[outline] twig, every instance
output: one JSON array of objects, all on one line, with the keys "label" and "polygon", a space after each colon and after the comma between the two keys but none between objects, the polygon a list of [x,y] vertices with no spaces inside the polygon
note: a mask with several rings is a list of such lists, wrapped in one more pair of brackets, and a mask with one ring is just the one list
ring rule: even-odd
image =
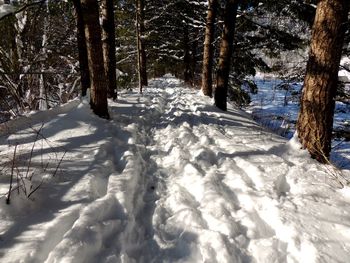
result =
[{"label": "twig", "polygon": [[18,193],[20,188],[21,189],[22,187],[22,190],[26,196],[27,194],[27,190],[25,186],[26,184],[23,178],[23,176],[20,176],[21,181],[21,185],[20,183],[17,188],[18,188]]},{"label": "twig", "polygon": [[43,170],[45,173],[50,163],[48,161],[45,166],[45,168],[43,168]]},{"label": "twig", "polygon": [[[34,150],[35,145],[37,140],[38,140],[39,134],[42,129],[44,125],[44,123],[42,123],[42,124],[38,131],[36,131],[36,137],[33,143],[30,154],[26,173],[25,178],[28,178],[28,175],[30,168],[31,163]],[[31,180],[31,177],[30,178]]]},{"label": "twig", "polygon": [[56,168],[52,176],[52,177],[56,177],[54,176],[56,175],[59,168],[59,166],[60,166],[67,151],[65,151],[60,160],[57,166],[56,167]]},{"label": "twig", "polygon": [[28,194],[27,198],[28,198],[34,193],[38,190],[43,183],[44,180],[41,180],[41,182]]},{"label": "twig", "polygon": [[330,148],[334,149],[338,147],[340,145],[346,140],[344,139],[340,141],[340,142]]},{"label": "twig", "polygon": [[[6,196],[8,196],[8,192],[7,192],[3,194],[0,194],[0,199]],[[19,186],[14,186],[16,187],[13,187],[11,191],[13,192],[19,189]]]},{"label": "twig", "polygon": [[[19,169],[16,169],[17,173],[16,171],[16,176],[17,186],[21,185],[20,184],[20,177],[22,179],[18,170]],[[20,193],[19,188],[17,188],[18,190],[17,194],[19,195]]]},{"label": "twig", "polygon": [[13,173],[15,164],[16,152],[17,148],[17,144],[16,143],[13,156],[12,165],[11,172],[10,183],[8,195],[6,200],[6,204],[10,205],[10,198],[12,189],[13,177]]}]

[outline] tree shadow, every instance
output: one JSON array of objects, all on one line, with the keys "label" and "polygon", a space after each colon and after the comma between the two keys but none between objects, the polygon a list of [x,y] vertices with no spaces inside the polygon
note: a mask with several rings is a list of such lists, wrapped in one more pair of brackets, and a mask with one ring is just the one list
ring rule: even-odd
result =
[{"label": "tree shadow", "polygon": [[[23,132],[21,131],[13,135],[5,136],[2,138],[12,145],[21,144],[33,144],[35,140],[37,144],[32,154],[29,146],[27,150],[19,151],[15,158],[18,160],[27,160],[31,157],[31,163],[30,168],[35,170],[39,173],[43,171],[42,162],[42,157],[47,156],[53,153],[58,154],[60,158],[64,152],[66,152],[55,178],[51,178],[48,182],[42,185],[32,196],[35,200],[23,200],[29,203],[33,201],[33,206],[40,206],[40,209],[27,210],[25,214],[14,212],[15,208],[10,205],[4,209],[9,210],[10,220],[12,222],[11,216],[15,216],[14,223],[2,233],[0,240],[0,245],[3,251],[15,246],[19,242],[28,244],[34,240],[38,240],[39,246],[51,246],[39,237],[34,236],[27,240],[21,240],[23,233],[25,236],[39,226],[55,220],[65,210],[77,210],[72,217],[61,223],[63,226],[57,229],[58,233],[52,233],[55,236],[63,236],[64,232],[59,233],[63,229],[68,230],[79,216],[79,212],[85,204],[88,204],[100,196],[88,193],[90,189],[85,189],[86,193],[79,196],[74,196],[73,200],[63,200],[63,197],[70,191],[85,177],[89,180],[89,172],[104,167],[104,157],[109,153],[113,154],[112,159],[114,167],[116,171],[122,171],[125,164],[121,161],[122,156],[127,146],[123,144],[118,150],[108,149],[112,145],[117,148],[121,144],[117,138],[113,139],[111,133],[112,125],[104,120],[85,115],[81,112],[73,112],[80,109],[76,109],[71,113],[65,114],[45,124],[41,132],[44,138],[49,138],[46,147],[41,150],[36,133],[31,130]],[[89,123],[89,124],[94,133],[81,136],[74,136],[74,134],[69,134],[69,130],[80,128],[81,122]],[[118,130],[118,132],[123,143],[128,140],[131,136],[130,132]],[[60,159],[52,160],[54,167],[47,167],[47,173],[52,172]],[[67,133],[63,136],[59,135],[58,139],[53,142],[52,138],[63,130]],[[103,172],[107,174],[96,174],[107,181],[109,175],[107,170]],[[27,161],[21,164],[22,170],[26,170]],[[42,249],[34,253],[44,253]],[[25,137],[20,136],[24,134]]]}]

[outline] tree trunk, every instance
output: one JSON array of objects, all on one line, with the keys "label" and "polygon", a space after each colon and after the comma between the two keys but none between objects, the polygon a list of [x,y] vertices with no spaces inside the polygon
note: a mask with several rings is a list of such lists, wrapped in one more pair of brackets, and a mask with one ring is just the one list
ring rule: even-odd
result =
[{"label": "tree trunk", "polygon": [[230,68],[231,58],[233,51],[233,42],[234,38],[235,26],[238,4],[238,0],[227,0],[225,8],[224,22],[224,26],[222,35],[221,40],[219,60],[218,65],[216,85],[214,96],[215,105],[222,110],[227,111],[227,96],[229,76]]},{"label": "tree trunk", "polygon": [[183,34],[184,40],[183,38],[184,54],[184,58],[183,63],[184,61],[184,80],[186,84],[190,84],[191,82],[192,77],[191,74],[191,58],[190,49],[189,36],[188,25],[184,25],[184,30]]},{"label": "tree trunk", "polygon": [[206,24],[205,36],[203,56],[202,80],[202,86],[201,88],[204,95],[212,97],[212,75],[213,59],[214,47],[213,43],[214,39],[214,29],[215,21],[218,5],[218,0],[208,0],[208,10]]},{"label": "tree trunk", "polygon": [[[41,59],[41,72],[45,72],[45,63],[44,63],[47,59],[48,58],[47,49],[47,41],[48,25],[49,23],[48,18],[49,14],[48,3],[46,0],[45,4],[46,12],[47,12],[45,16],[44,15],[43,28],[42,43],[41,54],[42,58]],[[48,108],[48,102],[46,86],[44,74],[40,74],[39,79],[39,110],[47,110]]]},{"label": "tree trunk", "polygon": [[298,136],[303,147],[308,149],[312,157],[323,163],[327,163],[331,149],[331,140],[335,102],[334,99],[337,87],[338,71],[346,27],[347,16],[349,11],[349,0],[321,0],[318,4],[312,34],[310,50],[303,90],[301,101],[301,105],[297,125]]},{"label": "tree trunk", "polygon": [[42,111],[46,110],[48,109],[47,96],[46,86],[44,74],[40,74],[39,79],[39,96],[38,109]]},{"label": "tree trunk", "polygon": [[116,51],[115,32],[115,28],[114,5],[114,0],[102,0],[102,15],[103,49],[104,61],[105,73],[107,77],[108,83],[108,97],[115,99],[117,95],[116,88],[117,90],[116,73],[116,56],[115,49]]},{"label": "tree trunk", "polygon": [[81,4],[83,13],[86,41],[90,79],[91,86],[90,91],[90,104],[92,109],[95,114],[103,118],[109,119],[107,100],[107,86],[105,73],[104,68],[103,53],[102,48],[101,33],[101,29],[99,21],[99,13],[98,4],[97,0],[81,0]]},{"label": "tree trunk", "polygon": [[191,74],[192,78],[191,82],[192,86],[194,86],[196,85],[196,81],[197,63],[197,56],[198,44],[198,40],[197,35],[198,37],[198,32],[199,31],[195,30],[192,42],[191,49]]},{"label": "tree trunk", "polygon": [[147,73],[146,64],[146,56],[143,38],[144,33],[145,29],[144,22],[144,0],[137,0],[136,7],[137,8],[136,13],[136,18],[137,40],[137,45],[138,65],[139,87],[140,93],[142,93],[143,89],[143,87],[148,85]]},{"label": "tree trunk", "polygon": [[77,36],[78,53],[79,59],[79,63],[81,79],[81,95],[86,97],[87,91],[90,87],[90,82],[89,69],[88,60],[87,49],[86,45],[84,23],[82,9],[80,0],[73,0],[74,7],[76,12]]},{"label": "tree trunk", "polygon": [[[20,60],[21,62],[20,56],[19,47],[16,40],[17,40],[19,33],[15,25],[17,23],[17,19],[15,15],[10,18],[8,18],[9,23],[9,27],[11,39],[10,45],[11,49],[10,49],[12,69],[13,72],[21,72],[21,67]],[[24,93],[21,86],[20,80],[20,76],[21,75],[17,74],[12,78],[14,79],[14,83],[17,83],[17,91],[18,97],[22,98],[23,100],[24,96]]]}]

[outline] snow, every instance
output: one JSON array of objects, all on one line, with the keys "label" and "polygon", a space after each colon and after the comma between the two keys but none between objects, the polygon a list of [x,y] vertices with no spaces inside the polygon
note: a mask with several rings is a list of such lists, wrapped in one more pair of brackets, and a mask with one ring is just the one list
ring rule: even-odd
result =
[{"label": "snow", "polygon": [[[299,110],[299,98],[302,86],[302,83],[288,83],[288,89],[276,88],[278,85],[283,84],[282,80],[275,76],[266,74],[265,75],[260,73],[253,79],[258,87],[258,91],[256,94],[252,94],[251,98],[252,100],[249,106],[244,109],[249,113],[252,114],[255,120],[265,127],[276,133],[289,139],[292,137],[296,130],[295,125],[296,124]],[[331,160],[339,167],[346,169],[350,169],[350,142],[343,138],[334,138],[332,144]],[[348,130],[349,125],[350,105],[347,103],[336,101],[333,126],[334,130]],[[340,72],[339,74],[344,74],[341,76],[346,76],[344,72]],[[347,61],[343,58],[344,63]]]},{"label": "snow", "polygon": [[[339,77],[343,80],[348,82],[350,79],[350,72],[344,69],[341,69],[338,74]],[[350,64],[350,58],[346,57],[343,57],[341,60],[341,66],[344,66],[348,68]]]},{"label": "snow", "polygon": [[[25,188],[43,181],[41,187],[28,198],[21,192],[13,191],[10,205],[5,205],[5,195],[0,200],[0,262],[221,262],[348,262],[350,255],[350,188],[339,183],[342,178],[349,178],[350,170],[337,170],[332,167],[321,165],[309,158],[308,153],[301,149],[295,136],[289,141],[262,128],[246,113],[230,106],[226,113],[216,109],[209,98],[205,97],[196,90],[187,88],[177,78],[167,75],[162,78],[152,80],[142,96],[135,91],[121,92],[117,102],[109,101],[112,120],[103,120],[93,115],[86,100],[74,100],[58,109],[37,113],[2,125],[0,139],[1,161],[0,194],[6,194],[11,173],[14,148],[17,147],[15,174],[23,175]],[[28,156],[33,148],[29,174],[32,180],[26,174]]]},{"label": "snow", "polygon": [[13,5],[8,4],[4,4],[3,1],[0,1],[0,18],[2,18],[2,17],[14,12],[14,8]]}]

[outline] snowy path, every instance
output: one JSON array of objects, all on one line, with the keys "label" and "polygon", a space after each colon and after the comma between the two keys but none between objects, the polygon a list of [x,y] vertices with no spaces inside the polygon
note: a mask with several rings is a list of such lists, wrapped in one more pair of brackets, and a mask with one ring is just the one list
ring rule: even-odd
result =
[{"label": "snowy path", "polygon": [[[113,121],[108,122],[91,115],[86,104],[66,109],[46,123],[43,129],[44,136],[57,145],[57,150],[67,149],[67,156],[62,164],[62,170],[58,179],[50,180],[38,194],[34,202],[16,197],[12,206],[1,205],[0,242],[0,262],[7,262],[231,262],[347,262],[350,257],[350,191],[348,187],[339,190],[330,179],[330,171],[309,159],[293,140],[289,142],[262,129],[243,112],[232,108],[226,113],[217,110],[208,98],[199,95],[197,91],[185,88],[179,80],[170,77],[153,80],[143,96],[131,92],[121,94],[117,104],[111,104]],[[27,130],[3,137],[0,150],[10,157],[16,142],[30,149],[33,136]],[[5,189],[6,173],[0,182],[1,190]]]}]

